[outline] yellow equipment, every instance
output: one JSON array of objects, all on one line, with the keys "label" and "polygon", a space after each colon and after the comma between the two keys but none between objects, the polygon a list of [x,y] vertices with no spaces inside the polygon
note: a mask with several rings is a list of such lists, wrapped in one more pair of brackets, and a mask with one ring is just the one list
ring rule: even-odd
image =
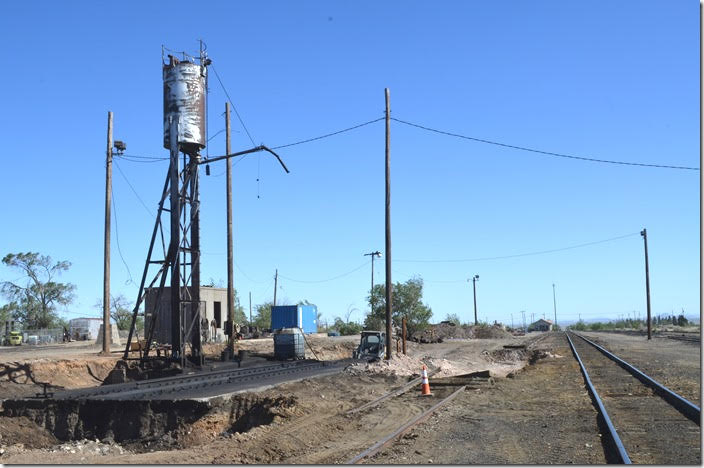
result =
[{"label": "yellow equipment", "polygon": [[11,331],[9,334],[9,341],[10,345],[17,345],[17,346],[21,345],[22,341],[22,334],[19,332],[15,331]]}]

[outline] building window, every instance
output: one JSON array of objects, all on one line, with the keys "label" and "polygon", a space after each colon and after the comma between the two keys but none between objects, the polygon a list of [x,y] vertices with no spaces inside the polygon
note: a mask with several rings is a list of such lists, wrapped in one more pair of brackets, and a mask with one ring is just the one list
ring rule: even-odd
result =
[{"label": "building window", "polygon": [[221,302],[215,300],[214,305],[214,319],[216,323],[216,328],[221,328]]}]

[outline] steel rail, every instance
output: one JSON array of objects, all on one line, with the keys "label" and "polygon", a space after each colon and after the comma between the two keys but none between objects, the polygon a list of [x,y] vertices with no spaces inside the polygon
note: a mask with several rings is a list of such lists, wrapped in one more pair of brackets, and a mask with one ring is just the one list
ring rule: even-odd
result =
[{"label": "steel rail", "polygon": [[700,408],[691,402],[671,390],[626,361],[620,358],[599,345],[579,334],[575,333],[574,334],[594,347],[607,357],[629,372],[644,384],[652,388],[665,400],[692,421],[699,425],[701,421]]},{"label": "steel rail", "polygon": [[344,463],[347,464],[355,464],[357,463],[366,457],[374,455],[380,450],[396,438],[401,436],[411,428],[420,422],[428,418],[434,411],[448,403],[458,396],[461,392],[465,390],[466,386],[462,386],[450,395],[436,404],[426,411],[422,413],[392,433],[380,440],[369,448],[353,458]]},{"label": "steel rail", "polygon": [[600,413],[605,422],[611,438],[616,448],[622,464],[631,464],[631,461],[623,444],[597,392],[592,383],[586,368],[579,355],[570,337],[570,333],[566,332],[564,333],[567,338],[574,355],[579,364],[589,391],[597,404]]},{"label": "steel rail", "polygon": [[140,381],[124,384],[109,385],[83,390],[71,390],[63,392],[56,396],[62,399],[69,398],[98,398],[110,395],[133,395],[137,394],[148,395],[171,393],[175,391],[186,391],[205,387],[242,382],[249,382],[270,377],[297,373],[320,368],[341,366],[353,360],[346,359],[337,361],[307,361],[241,369],[220,370],[202,373],[168,377],[146,381]]},{"label": "steel rail", "polygon": [[[377,405],[382,402],[388,399],[402,394],[410,390],[415,386],[421,383],[423,377],[418,377],[408,382],[402,386],[385,394],[378,398],[360,406],[347,411],[345,414],[350,415],[364,410]],[[436,369],[428,374],[428,378],[434,376],[440,369]]]}]

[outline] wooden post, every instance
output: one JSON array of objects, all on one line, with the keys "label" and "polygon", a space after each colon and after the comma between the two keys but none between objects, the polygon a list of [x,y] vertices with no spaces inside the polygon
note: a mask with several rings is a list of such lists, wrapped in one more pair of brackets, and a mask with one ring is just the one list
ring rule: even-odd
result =
[{"label": "wooden post", "polygon": [[[226,158],[226,166],[227,228],[227,276],[228,280],[227,289],[227,308],[228,326],[226,331],[228,335],[228,358],[232,359],[234,356],[235,329],[234,324],[234,296],[233,273],[233,257],[232,234],[232,167],[231,158]],[[226,132],[226,154],[231,154],[231,149],[230,109],[229,103],[225,103]]]},{"label": "wooden post", "polygon": [[651,306],[650,297],[649,274],[648,247],[647,244],[647,231],[645,228],[640,232],[644,240],[645,258],[646,287],[647,311],[647,339],[650,340],[651,338]]},{"label": "wooden post", "polygon": [[105,203],[104,245],[104,273],[103,296],[103,337],[102,350],[101,354],[110,354],[111,335],[110,322],[110,239],[111,213],[112,169],[113,126],[113,113],[109,110],[108,115],[107,148],[106,155],[106,180]]},{"label": "wooden post", "polygon": [[406,343],[407,337],[406,338],[407,332],[407,326],[406,317],[402,317],[402,350],[404,355],[408,354],[407,353]]},{"label": "wooden post", "polygon": [[391,359],[391,301],[393,296],[391,282],[391,109],[389,93],[389,87],[383,91],[386,98],[386,201],[385,205],[386,209],[386,359]]},{"label": "wooden post", "polygon": [[274,292],[273,301],[273,306],[276,306],[277,285],[278,281],[278,269],[276,269],[275,272]]}]

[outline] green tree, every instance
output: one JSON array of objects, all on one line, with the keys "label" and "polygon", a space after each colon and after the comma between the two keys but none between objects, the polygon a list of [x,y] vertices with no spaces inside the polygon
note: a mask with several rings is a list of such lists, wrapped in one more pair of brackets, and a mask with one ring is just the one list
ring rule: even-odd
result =
[{"label": "green tree", "polygon": [[339,332],[342,336],[354,335],[360,333],[362,328],[361,325],[353,322],[344,322],[342,318],[336,316],[333,326],[333,328]]},{"label": "green tree", "polygon": [[[400,328],[402,318],[405,317],[407,321],[407,330],[409,336],[427,327],[432,314],[431,308],[427,305],[422,303],[423,280],[419,277],[414,277],[403,283],[395,283],[392,290],[392,325]],[[385,285],[374,285],[371,293],[373,298],[374,308],[365,319],[364,327],[368,329],[385,330]],[[366,300],[371,301],[370,296]]]},{"label": "green tree", "polygon": [[256,307],[256,314],[253,318],[253,325],[262,329],[271,329],[271,309],[274,303],[270,302],[266,302],[257,306]]},{"label": "green tree", "polygon": [[8,254],[1,260],[7,266],[19,270],[24,273],[24,285],[9,281],[2,282],[0,290],[4,296],[18,304],[18,318],[25,327],[40,328],[50,328],[58,324],[57,306],[70,304],[74,298],[75,284],[55,282],[55,278],[63,272],[68,270],[71,265],[69,261],[61,261],[54,263],[50,257],[33,252],[26,253]]},{"label": "green tree", "polygon": [[[119,330],[129,330],[131,325],[133,310],[132,304],[122,293],[117,296],[111,295],[110,306],[110,318],[116,323]],[[136,325],[136,329],[141,331],[144,327],[144,317],[138,314]],[[102,299],[98,299],[95,304],[94,307],[102,313],[103,308]]]},{"label": "green tree", "polygon": [[447,314],[445,321],[453,323],[456,325],[460,325],[462,323],[461,322],[458,315],[454,313],[452,314]]}]

